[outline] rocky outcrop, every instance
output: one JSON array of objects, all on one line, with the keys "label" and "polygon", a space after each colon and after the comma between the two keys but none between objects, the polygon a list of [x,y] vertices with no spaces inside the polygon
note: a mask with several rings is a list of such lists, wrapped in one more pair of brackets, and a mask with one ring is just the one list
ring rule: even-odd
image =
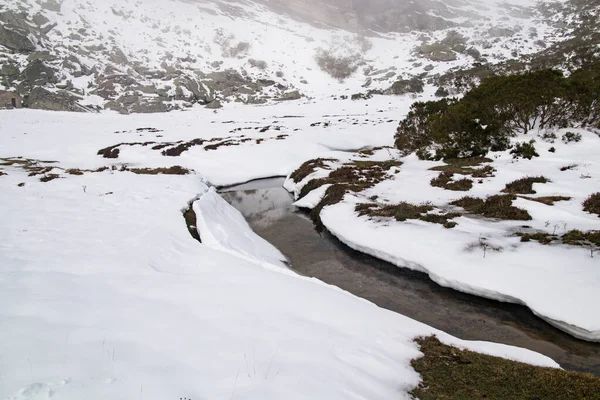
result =
[{"label": "rocky outcrop", "polygon": [[40,87],[34,87],[25,100],[24,105],[29,108],[56,111],[83,111],[82,107],[78,106],[77,102],[79,99],[73,95],[65,91],[53,92]]},{"label": "rocky outcrop", "polygon": [[4,26],[0,25],[0,45],[15,51],[20,52],[31,52],[36,50],[36,46],[30,39],[27,31],[20,29],[16,27],[11,27],[8,25]]},{"label": "rocky outcrop", "polygon": [[409,93],[422,93],[424,90],[424,84],[422,80],[417,77],[412,78],[407,80],[398,80],[385,92],[386,94],[401,95]]}]

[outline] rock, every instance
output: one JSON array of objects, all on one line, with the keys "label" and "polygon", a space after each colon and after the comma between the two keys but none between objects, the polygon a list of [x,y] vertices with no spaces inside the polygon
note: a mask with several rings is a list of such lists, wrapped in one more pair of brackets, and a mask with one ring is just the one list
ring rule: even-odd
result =
[{"label": "rock", "polygon": [[451,61],[456,60],[457,57],[455,52],[451,49],[442,43],[437,42],[432,44],[423,43],[418,49],[419,53],[420,53],[432,61]]},{"label": "rock", "polygon": [[266,70],[268,66],[267,62],[262,60],[249,59],[248,62],[251,66],[257,68],[261,70]]},{"label": "rock", "polygon": [[45,51],[34,52],[30,54],[27,58],[27,61],[31,62],[32,61],[38,60],[47,61],[53,61],[57,59],[57,57],[53,55],[51,55],[49,51]]},{"label": "rock", "polygon": [[135,85],[137,85],[137,81],[132,77],[128,75],[120,74],[115,75],[100,75],[97,81],[97,87],[92,93],[100,96],[105,99],[109,100],[115,98],[119,94],[117,91],[118,87],[115,85],[126,88]]},{"label": "rock", "polygon": [[55,71],[41,60],[37,59],[29,63],[25,69],[21,74],[20,79],[30,86],[42,86],[48,83],[56,83],[58,80]]},{"label": "rock", "polygon": [[220,101],[216,99],[206,105],[206,108],[211,109],[217,109],[222,108],[222,105]]},{"label": "rock", "polygon": [[83,108],[77,105],[78,98],[66,92],[51,92],[41,87],[34,87],[31,91],[25,102],[26,106],[33,109],[38,109],[56,111],[83,111]]},{"label": "rock", "polygon": [[45,25],[50,22],[48,18],[46,18],[43,14],[37,13],[32,17],[32,21],[38,26],[40,27]]},{"label": "rock", "polygon": [[0,25],[0,44],[12,50],[20,52],[31,52],[36,50],[36,47],[33,42],[29,39],[28,34],[26,31],[16,28],[9,28],[9,27]]},{"label": "rock", "polygon": [[426,65],[423,69],[428,72],[434,69],[434,66],[431,64],[427,64],[429,65]]},{"label": "rock", "polygon": [[43,8],[50,11],[56,12],[60,12],[61,10],[61,4],[60,0],[47,0],[47,1],[41,4],[42,8]]},{"label": "rock", "polygon": [[126,94],[116,99],[105,104],[105,109],[116,111],[122,114],[139,113],[154,113],[171,111],[171,109],[168,105],[164,103],[163,99],[151,96],[144,96],[137,94]]},{"label": "rock", "polygon": [[493,27],[488,30],[488,35],[492,37],[510,37],[514,35],[516,33],[512,30],[507,28],[497,27]]},{"label": "rock", "polygon": [[0,69],[0,74],[1,76],[12,77],[19,75],[20,71],[17,64],[10,61],[3,63],[1,68]]},{"label": "rock", "polygon": [[290,92],[284,93],[282,97],[276,99],[276,100],[281,101],[297,100],[302,98],[300,97],[302,97],[299,91],[295,90]]},{"label": "rock", "polygon": [[395,82],[388,90],[389,93],[396,95],[400,95],[410,93],[422,93],[424,89],[424,85],[422,81],[418,77],[414,77],[408,80],[400,80]]},{"label": "rock", "polygon": [[429,54],[428,53],[428,57],[431,61],[442,62],[446,62],[453,61],[457,59],[457,57],[456,53],[450,50],[446,51],[436,51]]},{"label": "rock", "polygon": [[127,65],[129,62],[127,57],[123,52],[122,50],[117,47],[114,47],[108,58],[112,62],[116,64],[123,65]]},{"label": "rock", "polygon": [[[203,85],[196,80],[192,78],[188,77],[183,77],[181,78],[176,78],[174,82],[176,86],[176,91],[179,90],[181,94],[178,94],[177,98],[185,100],[192,102],[199,102],[205,104],[209,103],[214,100],[214,93],[212,93]],[[182,87],[187,89],[193,96],[185,98]]]}]

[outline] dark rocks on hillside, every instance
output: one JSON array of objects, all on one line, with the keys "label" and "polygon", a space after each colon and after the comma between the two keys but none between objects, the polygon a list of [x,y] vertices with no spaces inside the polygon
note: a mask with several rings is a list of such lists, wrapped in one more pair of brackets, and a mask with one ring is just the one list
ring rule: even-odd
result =
[{"label": "dark rocks on hillside", "polygon": [[275,100],[281,101],[285,101],[302,99],[301,98],[302,96],[299,91],[295,90],[296,91],[293,91],[285,93],[280,97]]},{"label": "dark rocks on hillside", "polygon": [[18,64],[9,60],[10,61],[3,61],[2,65],[0,68],[0,76],[11,78],[14,78],[19,75],[20,71]]},{"label": "dark rocks on hillside", "polygon": [[78,98],[65,91],[56,92],[52,92],[40,87],[34,87],[31,91],[25,101],[25,106],[34,109],[38,109],[56,111],[83,111],[83,108],[77,105]]},{"label": "dark rocks on hillside", "polygon": [[396,95],[401,95],[409,93],[422,93],[424,89],[424,85],[421,79],[414,77],[408,80],[399,80],[394,83],[386,92]]},{"label": "dark rocks on hillside", "polygon": [[37,59],[31,62],[30,62],[21,74],[20,78],[25,86],[31,87],[36,86],[42,86],[49,83],[55,83],[58,81],[55,70],[49,66],[43,61],[38,59]]},{"label": "dark rocks on hillside", "polygon": [[29,39],[27,31],[14,27],[4,26],[0,25],[0,44],[12,50],[20,52],[31,52],[36,50],[36,45]]},{"label": "dark rocks on hillside", "polygon": [[213,100],[213,101],[207,104],[206,107],[206,108],[211,109],[217,109],[222,108],[222,105],[220,101],[218,100]]}]

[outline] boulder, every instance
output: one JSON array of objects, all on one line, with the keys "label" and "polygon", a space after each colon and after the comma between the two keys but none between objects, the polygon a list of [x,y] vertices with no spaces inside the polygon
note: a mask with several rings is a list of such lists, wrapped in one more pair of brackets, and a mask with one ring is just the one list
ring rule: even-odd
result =
[{"label": "boulder", "polygon": [[7,62],[3,62],[3,63],[0,69],[0,74],[1,76],[10,77],[14,77],[20,74],[20,70],[17,64],[13,62],[9,61]]},{"label": "boulder", "polygon": [[36,50],[35,44],[29,39],[27,31],[18,28],[0,25],[0,45],[1,45],[15,51],[22,52],[32,52]]},{"label": "boulder", "polygon": [[46,65],[44,61],[38,59],[29,63],[23,72],[21,73],[20,78],[23,82],[25,84],[29,86],[42,86],[48,83],[56,83],[58,80],[55,73],[54,69],[47,65]]},{"label": "boulder", "polygon": [[220,101],[216,99],[206,105],[206,108],[211,109],[217,109],[222,108],[222,105]]},{"label": "boulder", "polygon": [[27,58],[27,61],[31,62],[36,60],[49,61],[53,61],[57,59],[57,57],[53,55],[51,55],[49,51],[43,50],[45,51],[34,52],[30,54]]},{"label": "boulder", "polygon": [[31,91],[26,99],[25,104],[28,108],[56,111],[83,111],[83,109],[77,105],[78,98],[65,91],[57,92],[52,92],[40,87],[34,87]]},{"label": "boulder", "polygon": [[288,92],[283,94],[281,97],[276,99],[276,100],[281,101],[285,101],[296,100],[301,99],[302,96],[299,91],[295,90],[295,91]]},{"label": "boulder", "polygon": [[417,78],[418,77],[414,77],[408,80],[399,80],[394,83],[388,90],[389,94],[400,95],[410,93],[422,93],[424,89],[424,85],[421,79]]}]

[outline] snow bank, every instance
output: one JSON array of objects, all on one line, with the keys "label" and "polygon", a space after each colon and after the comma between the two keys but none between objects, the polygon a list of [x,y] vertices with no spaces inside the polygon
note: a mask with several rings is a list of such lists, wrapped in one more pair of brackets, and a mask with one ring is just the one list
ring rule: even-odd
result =
[{"label": "snow bank", "polygon": [[198,232],[204,244],[212,248],[238,256],[248,261],[262,265],[285,268],[287,262],[285,256],[268,242],[256,234],[250,227],[240,212],[224,201],[214,188],[210,188],[207,192],[203,193],[198,200],[193,203],[193,208],[196,214]]}]

